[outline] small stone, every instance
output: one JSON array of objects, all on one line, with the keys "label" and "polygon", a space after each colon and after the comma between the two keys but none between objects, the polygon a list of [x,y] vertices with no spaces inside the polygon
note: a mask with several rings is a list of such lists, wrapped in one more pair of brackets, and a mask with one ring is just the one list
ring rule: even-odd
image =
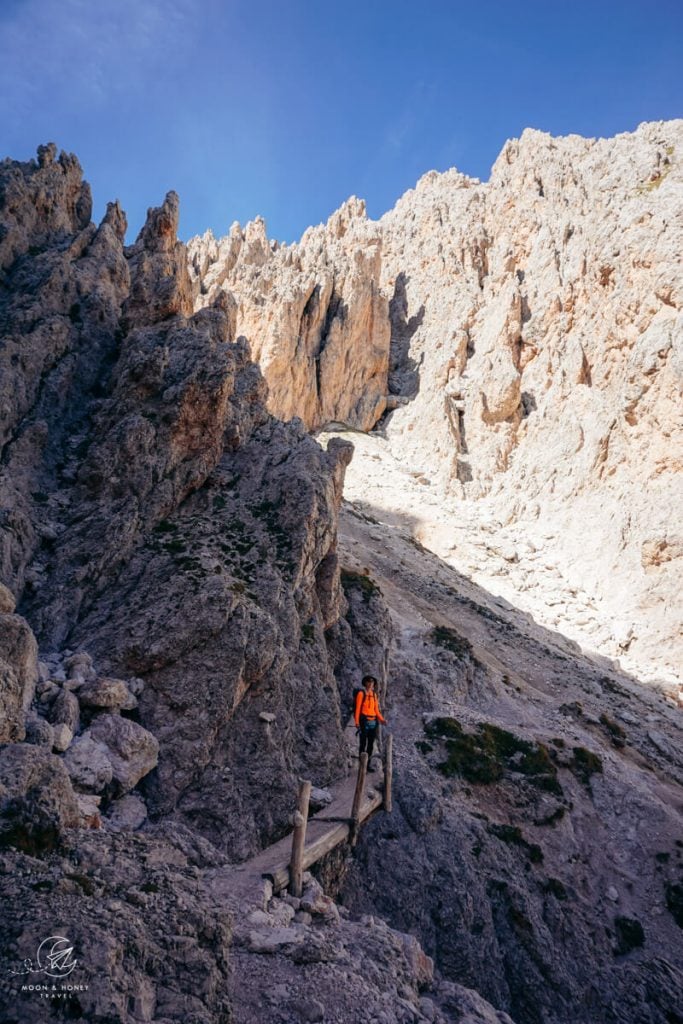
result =
[{"label": "small stone", "polygon": [[262,885],[262,909],[266,911],[270,902],[273,897],[273,883],[268,879],[264,879]]},{"label": "small stone", "polygon": [[108,830],[116,832],[134,831],[140,828],[147,819],[147,808],[143,799],[136,794],[128,794],[113,802],[107,815],[106,822]]},{"label": "small stone", "polygon": [[265,930],[254,930],[248,934],[247,945],[251,952],[258,953],[272,953],[281,952],[284,948],[297,945],[303,941],[305,934],[304,930],[299,926],[290,927],[276,927]]},{"label": "small stone", "polygon": [[419,1000],[419,1008],[422,1015],[427,1021],[432,1022],[436,1016],[436,1007],[433,1001],[426,997],[421,997]]},{"label": "small stone", "polygon": [[36,687],[36,692],[40,699],[44,694],[48,695],[47,699],[52,699],[59,692],[60,688],[55,683],[48,679],[44,681],[39,682]]},{"label": "small stone", "polygon": [[312,924],[313,918],[311,914],[305,911],[298,910],[294,915],[293,919],[295,923],[305,925],[303,926],[308,926]]},{"label": "small stone", "polygon": [[260,720],[268,724],[270,724],[275,721],[276,718],[275,714],[268,712],[261,712],[259,715]]},{"label": "small stone", "polygon": [[0,583],[0,613],[13,614],[16,607],[16,601],[12,592],[4,584]]},{"label": "small stone", "polygon": [[54,727],[53,734],[53,749],[57,752],[65,752],[69,747],[73,740],[73,733],[70,727],[64,723],[59,723]]},{"label": "small stone", "polygon": [[247,916],[247,922],[252,925],[258,927],[270,927],[274,924],[268,912],[260,910],[254,910]]},{"label": "small stone", "polygon": [[28,718],[26,725],[26,742],[37,746],[46,747],[52,750],[54,742],[53,728],[47,721],[36,714]]},{"label": "small stone", "polygon": [[80,816],[80,828],[99,829],[102,825],[102,821],[99,809],[101,798],[92,794],[82,794],[78,793],[76,799]]},{"label": "small stone", "polygon": [[278,925],[288,926],[292,921],[295,915],[294,909],[287,901],[277,899],[272,901],[269,907],[269,913],[273,921]]},{"label": "small stone", "polygon": [[323,892],[320,886],[317,884],[307,886],[301,899],[300,909],[305,912],[321,917],[329,924],[335,924],[339,923],[339,914],[336,906],[333,900]]},{"label": "small stone", "polygon": [[137,707],[137,700],[130,692],[126,683],[122,680],[106,678],[101,678],[80,688],[79,695],[79,701],[83,706],[95,709],[106,709],[110,711],[131,710]]},{"label": "small stone", "polygon": [[317,788],[314,787],[311,791],[310,798],[311,803],[322,806],[326,806],[333,802],[333,797],[329,789]]},{"label": "small stone", "polygon": [[44,705],[49,704],[59,692],[59,687],[52,682],[48,682],[42,692],[39,696],[39,702]]},{"label": "small stone", "polygon": [[610,886],[608,889],[606,894],[608,899],[613,902],[618,902],[619,898],[619,895],[617,890],[614,886]]},{"label": "small stone", "polygon": [[71,731],[73,737],[78,731],[80,723],[80,711],[79,702],[75,695],[67,690],[60,690],[56,697],[51,709],[50,716],[52,723],[56,726],[62,724],[67,725]]},{"label": "small stone", "polygon": [[90,673],[94,675],[92,658],[85,652],[78,652],[66,658],[64,663],[70,679],[78,675],[88,679]]},{"label": "small stone", "polygon": [[79,690],[85,683],[85,679],[81,675],[77,675],[65,681],[62,688],[71,692]]}]

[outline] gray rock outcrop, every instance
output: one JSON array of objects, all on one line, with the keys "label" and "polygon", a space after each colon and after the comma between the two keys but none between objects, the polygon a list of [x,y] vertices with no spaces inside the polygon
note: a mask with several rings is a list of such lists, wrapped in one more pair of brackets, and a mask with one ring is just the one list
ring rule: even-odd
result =
[{"label": "gray rock outcrop", "polygon": [[33,697],[38,676],[37,645],[29,625],[22,617],[12,614],[0,613],[0,743],[22,740],[25,735],[25,717]]},{"label": "gray rock outcrop", "polygon": [[[339,662],[339,643],[328,652],[327,632],[344,616],[336,553],[336,518],[351,445],[334,440],[324,452],[297,421],[285,425],[271,418],[265,407],[266,386],[243,339],[235,339],[235,302],[225,293],[193,315],[185,249],[177,240],[178,201],[174,194],[150,214],[134,246],[124,248],[125,216],[111,203],[99,228],[52,210],[53,234],[32,212],[46,188],[57,205],[77,193],[78,164],[71,158],[55,161],[51,148],[35,164],[1,166],[5,181],[23,183],[17,199],[32,209],[24,216],[4,214],[6,252],[1,304],[7,343],[1,352],[5,436],[0,493],[7,515],[0,525],[0,568],[45,649],[77,648],[95,658],[100,678],[77,652],[65,663],[62,678],[43,682],[40,698],[54,725],[68,725],[75,737],[57,736],[79,787],[93,792],[128,791],[143,775],[151,814],[176,814],[238,856],[245,856],[282,827],[290,811],[288,795],[305,763],[323,786],[345,769],[340,696],[333,669]],[[116,730],[145,730],[159,742],[158,768],[149,776],[154,759],[151,747],[136,770],[128,752],[120,769],[115,738],[99,741],[109,712],[121,712]],[[86,733],[77,734],[74,704],[60,690],[76,694]],[[263,710],[277,716],[268,729],[258,717]],[[124,682],[134,675],[140,681],[134,696]]]},{"label": "gray rock outcrop", "polygon": [[12,847],[33,855],[52,850],[58,843],[65,829],[78,826],[79,817],[75,796],[66,770],[61,760],[45,749],[29,744],[8,744],[0,748],[0,848]]}]

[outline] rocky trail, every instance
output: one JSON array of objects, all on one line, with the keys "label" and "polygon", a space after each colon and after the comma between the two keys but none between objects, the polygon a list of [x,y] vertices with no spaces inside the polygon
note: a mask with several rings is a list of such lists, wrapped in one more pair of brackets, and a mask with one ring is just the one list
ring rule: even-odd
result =
[{"label": "rocky trail", "polygon": [[[394,927],[415,933],[440,970],[451,971],[498,1007],[503,999],[514,1021],[626,1020],[636,1004],[647,1021],[652,994],[631,994],[633,959],[644,969],[667,974],[654,1005],[675,1016],[683,998],[680,932],[671,916],[673,879],[680,875],[683,847],[683,727],[677,695],[651,688],[600,655],[582,653],[579,645],[483,587],[428,550],[415,537],[431,511],[426,503],[405,517],[381,507],[382,480],[365,466],[358,473],[375,486],[343,504],[340,516],[340,556],[345,571],[362,574],[389,608],[393,627],[387,711],[395,737],[397,813],[392,821],[375,819],[367,828],[341,889],[343,902],[355,913],[372,908]],[[565,971],[574,942],[585,942],[585,970]],[[506,926],[521,941],[516,960],[508,960],[502,951]],[[542,781],[526,761],[532,750],[552,777]],[[594,1017],[579,1006],[590,990]],[[551,1009],[550,978],[562,995]],[[633,925],[636,946],[618,936]],[[663,927],[668,937],[662,942],[648,937]],[[522,860],[513,866],[510,851],[516,847]],[[373,439],[362,438],[359,448],[372,449]],[[602,933],[587,921],[603,920]],[[468,921],[458,938],[456,921]]]},{"label": "rocky trail", "polygon": [[[215,870],[206,880],[207,887],[217,899],[224,900],[243,914],[245,909],[262,907],[274,893],[279,894],[288,873],[292,849],[292,835],[290,833],[240,864]],[[325,790],[313,791],[314,803],[322,804],[319,810],[309,815],[303,854],[303,868],[308,869],[338,845],[349,841],[351,830],[351,811],[357,779],[357,760],[353,760],[353,769],[347,776]],[[381,761],[381,747],[373,759],[373,773],[367,776],[358,815],[360,826],[382,807],[384,777]],[[350,726],[347,731],[351,757],[357,751],[357,741],[354,729]]]}]

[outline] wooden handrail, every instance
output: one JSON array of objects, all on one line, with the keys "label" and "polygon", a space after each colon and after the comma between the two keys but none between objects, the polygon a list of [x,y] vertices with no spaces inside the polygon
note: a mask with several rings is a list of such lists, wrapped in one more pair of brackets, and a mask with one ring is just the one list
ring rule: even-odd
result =
[{"label": "wooden handrail", "polygon": [[299,779],[298,807],[294,814],[294,828],[292,840],[292,851],[290,869],[290,895],[297,897],[301,897],[303,889],[303,857],[311,789],[312,785],[311,781]]}]

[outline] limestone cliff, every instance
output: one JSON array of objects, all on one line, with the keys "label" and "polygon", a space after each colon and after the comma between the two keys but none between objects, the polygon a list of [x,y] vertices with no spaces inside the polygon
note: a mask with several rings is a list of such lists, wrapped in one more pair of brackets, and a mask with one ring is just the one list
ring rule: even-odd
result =
[{"label": "limestone cliff", "polygon": [[[529,540],[559,567],[568,587],[578,587],[601,608],[601,624],[589,633],[567,618],[558,622],[588,646],[624,657],[629,668],[675,678],[681,659],[676,593],[683,549],[675,510],[681,507],[683,336],[680,254],[683,249],[683,121],[642,125],[636,132],[607,140],[556,138],[532,130],[506,145],[485,185],[453,172],[426,175],[383,219],[383,287],[401,298],[411,329],[407,370],[420,375],[413,402],[396,413],[386,428],[393,448],[408,465],[422,469],[435,487],[476,500],[505,528],[522,564],[506,595],[510,599],[525,575],[524,542]],[[551,595],[546,587],[534,615]]]},{"label": "limestone cliff", "polygon": [[234,295],[237,305],[237,334],[246,336],[269,385],[268,408],[281,419],[299,416],[310,430],[332,420],[347,422],[362,429],[370,429],[387,407],[389,338],[387,303],[379,288],[381,236],[376,226],[366,219],[364,203],[352,198],[323,225],[307,230],[299,244],[287,246],[268,241],[263,220],[251,221],[243,231],[236,223],[226,238],[216,241],[211,232],[187,244],[196,305],[199,309],[223,291]]},{"label": "limestone cliff", "polygon": [[[555,138],[532,129],[505,145],[486,184],[452,171],[426,174],[378,223],[366,222],[356,201],[304,236],[300,244],[282,248],[267,242],[262,221],[233,230],[227,240],[194,239],[190,247],[197,304],[221,287],[234,292],[240,311],[238,329],[250,339],[270,387],[272,407],[282,416],[300,415],[309,427],[329,418],[368,430],[386,407],[378,399],[378,366],[389,384],[386,408],[397,410],[381,420],[393,460],[425,483],[425,497],[438,507],[450,502],[451,518],[434,528],[426,521],[419,538],[463,569],[475,570],[547,625],[557,625],[589,649],[621,658],[628,669],[651,679],[674,681],[682,656],[677,595],[683,543],[676,510],[681,508],[683,337],[680,255],[683,250],[683,121],[651,123],[613,139]],[[319,327],[336,274],[354,291],[335,335],[335,369],[318,361],[321,402],[313,385],[312,361],[321,347]],[[481,526],[494,531],[485,562],[459,561],[462,522],[472,522],[472,545]],[[304,309],[313,296],[316,316],[312,334]],[[355,464],[363,479],[376,468]],[[540,565],[525,556],[541,549]],[[354,274],[345,269],[354,250]],[[495,548],[512,554],[496,559]]]}]

